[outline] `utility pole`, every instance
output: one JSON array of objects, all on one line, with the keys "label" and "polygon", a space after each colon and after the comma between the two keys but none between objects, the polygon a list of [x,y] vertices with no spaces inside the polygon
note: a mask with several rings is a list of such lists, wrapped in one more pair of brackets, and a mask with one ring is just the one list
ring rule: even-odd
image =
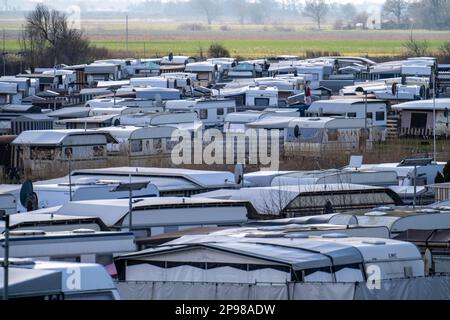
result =
[{"label": "utility pole", "polygon": [[4,257],[3,261],[4,275],[4,283],[3,296],[3,300],[8,300],[8,295],[9,295],[8,291],[9,287],[9,233],[10,223],[9,214],[7,214],[5,210],[0,210],[0,220],[2,220],[5,222],[4,239]]},{"label": "utility pole", "polygon": [[433,159],[435,162],[437,161],[436,156],[436,63],[432,69],[432,73],[433,91],[433,138]]},{"label": "utility pole", "polygon": [[128,42],[128,15],[126,15],[126,46],[127,56],[128,54],[128,49],[129,51]]},{"label": "utility pole", "polygon": [[3,27],[3,49],[2,53],[3,63],[3,76],[6,76],[6,55],[7,53],[5,51],[5,30]]},{"label": "utility pole", "polygon": [[129,174],[129,230],[131,233],[132,229],[132,209],[133,211],[132,202],[132,186],[131,184],[132,180],[132,176],[133,175]]},{"label": "utility pole", "polygon": [[414,185],[413,183],[414,188],[413,203],[413,208],[417,207],[416,206],[417,187],[417,182],[416,184],[417,176],[417,167],[418,166],[414,165]]}]

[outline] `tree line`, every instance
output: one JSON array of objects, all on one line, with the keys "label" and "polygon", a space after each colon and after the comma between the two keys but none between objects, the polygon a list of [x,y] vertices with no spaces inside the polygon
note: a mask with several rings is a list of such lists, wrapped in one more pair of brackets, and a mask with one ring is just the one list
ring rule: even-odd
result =
[{"label": "tree line", "polygon": [[368,9],[364,6],[351,3],[342,3],[331,0],[225,0],[221,1],[211,0],[191,0],[185,1],[175,0],[171,1],[147,0],[147,1],[130,6],[129,10],[142,13],[147,12],[154,15],[161,15],[185,17],[196,16],[203,19],[204,23],[211,24],[226,18],[234,20],[242,24],[267,24],[288,19],[300,21],[306,17],[312,18],[319,30],[325,22],[334,23],[335,29],[360,27],[365,28],[374,21],[368,21],[369,17],[379,14],[382,28],[408,29],[412,28],[435,29],[450,29],[450,0],[386,0],[382,6],[380,12],[376,12],[372,9]]}]

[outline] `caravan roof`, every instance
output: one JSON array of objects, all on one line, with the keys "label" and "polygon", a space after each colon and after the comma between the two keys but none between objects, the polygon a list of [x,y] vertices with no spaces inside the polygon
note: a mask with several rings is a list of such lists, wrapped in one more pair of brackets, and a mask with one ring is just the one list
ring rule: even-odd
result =
[{"label": "caravan roof", "polygon": [[103,127],[98,129],[98,130],[107,132],[118,141],[133,140],[140,140],[158,138],[170,138],[175,128],[168,126],[148,126],[144,127],[130,126],[113,126],[111,127]]},{"label": "caravan roof", "polygon": [[205,62],[200,62],[188,63],[185,68],[185,71],[188,72],[213,72],[217,70],[217,65],[213,63],[207,61]]},{"label": "caravan roof", "polygon": [[[429,99],[431,100],[416,100],[398,104],[392,106],[392,109],[397,110],[414,110],[433,111],[434,106],[433,104],[433,100]],[[440,99],[435,99],[435,109],[437,110],[441,110],[441,111],[450,109],[450,98],[438,98]]]},{"label": "caravan roof", "polygon": [[[318,210],[322,210],[327,198],[331,198],[335,195],[351,195],[365,194],[368,196],[361,196],[357,204],[365,206],[370,204],[368,203],[364,204],[370,197],[374,202],[381,201],[379,205],[400,204],[401,200],[394,192],[389,189],[371,186],[345,183],[320,184],[287,185],[264,187],[258,187],[235,189],[225,189],[208,192],[192,196],[195,197],[206,197],[220,199],[226,199],[246,201],[250,201],[259,214],[268,215],[279,215],[283,212],[288,211],[293,213],[307,211],[312,214]],[[305,203],[301,204],[293,200],[305,197]],[[334,205],[339,206],[340,201],[337,199]],[[348,203],[343,206],[352,205],[350,200],[347,199]],[[373,197],[372,193],[376,193],[380,197]],[[318,196],[317,202],[313,200],[314,196]]]},{"label": "caravan roof", "polygon": [[[347,99],[326,100],[322,100],[314,101],[311,105],[308,111],[315,112],[319,111],[319,108],[322,108],[330,106],[330,105],[339,107],[348,106],[358,105],[362,104],[363,106],[366,102],[365,99],[361,98],[362,99],[349,99],[345,98]],[[382,104],[386,105],[387,103],[386,101],[374,99],[367,99],[367,103],[370,104]]]},{"label": "caravan roof", "polygon": [[[111,142],[117,142],[110,134],[106,132],[96,131],[88,131],[80,129],[70,129],[65,130],[48,130],[28,131],[24,131],[11,143],[18,145],[18,144],[31,145],[41,145],[56,146],[63,145],[69,137],[81,136],[104,137],[104,143]],[[67,144],[74,144],[74,142],[67,140]]]},{"label": "caravan roof", "polygon": [[143,167],[115,167],[111,168],[87,169],[73,171],[73,176],[82,175],[95,175],[99,176],[108,175],[126,176],[130,175],[134,176],[153,177],[150,182],[155,183],[153,178],[180,178],[203,188],[208,188],[234,186],[234,174],[230,172],[224,171],[198,170],[175,168],[165,168]]},{"label": "caravan roof", "polygon": [[[169,219],[164,212],[161,212],[162,216],[154,215],[160,210],[168,209],[199,208],[205,208],[232,207],[234,206],[245,207],[250,210],[248,203],[244,201],[222,200],[203,198],[171,197],[155,197],[151,198],[140,199],[133,203],[133,213],[148,211],[148,220],[154,220],[157,225],[174,224],[178,221],[171,220],[164,223],[165,219]],[[108,227],[120,227],[122,222],[129,223],[123,219],[129,214],[129,204],[128,199],[112,199],[108,200],[73,201],[66,204],[56,211],[58,215],[71,215],[92,216],[99,217]],[[197,221],[199,218],[186,213],[186,217],[192,225],[205,224],[205,220]],[[138,217],[139,222],[149,224],[150,222]],[[214,212],[210,212],[209,215],[214,217]],[[229,218],[233,218],[230,211]],[[231,220],[229,224],[233,224]]]},{"label": "caravan roof", "polygon": [[[210,262],[230,264],[247,264],[286,265],[296,271],[310,269],[319,269],[327,267],[369,263],[375,260],[380,261],[392,260],[389,253],[394,253],[394,260],[414,260],[421,261],[420,253],[415,245],[401,241],[389,239],[345,237],[310,236],[305,238],[297,237],[287,238],[282,234],[265,237],[256,236],[252,237],[215,236],[214,233],[208,235],[196,236],[184,236],[178,239],[157,247],[119,256],[116,261],[124,260],[145,261],[172,261],[175,257],[170,253],[176,253],[176,261],[181,264],[192,262],[194,249],[209,249],[208,254],[196,259],[195,262]],[[423,275],[423,271],[418,271],[419,275]],[[239,282],[239,278],[234,282]]]},{"label": "caravan roof", "polygon": [[339,128],[364,128],[364,119],[354,118],[345,118],[323,117],[312,117],[308,118],[304,117],[286,117],[279,116],[275,117],[266,117],[257,121],[248,124],[249,127],[277,128],[281,129],[285,128],[298,126],[301,128],[330,128],[334,129]]},{"label": "caravan roof", "polygon": [[[54,213],[61,208],[60,206],[57,207],[47,208],[25,213],[14,214],[10,216],[10,225],[11,229],[16,229],[25,230],[25,229],[57,231],[68,231],[79,228],[83,225],[88,226],[92,229],[94,225],[98,225],[95,229],[99,231],[106,231],[107,227],[99,218],[95,217],[60,215]],[[0,222],[0,234],[4,229],[4,223]]]},{"label": "caravan roof", "polygon": [[393,207],[380,207],[372,210],[363,210],[337,214],[329,219],[329,223],[334,224],[357,224],[363,226],[385,226],[389,228],[390,232],[395,233],[401,232],[410,229],[429,230],[442,228],[441,229],[450,228],[450,212],[448,208],[437,209],[427,208]]}]

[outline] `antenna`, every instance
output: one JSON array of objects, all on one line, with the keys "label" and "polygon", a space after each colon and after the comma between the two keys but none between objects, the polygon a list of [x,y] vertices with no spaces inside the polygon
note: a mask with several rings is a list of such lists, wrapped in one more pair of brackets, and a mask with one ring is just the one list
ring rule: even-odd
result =
[{"label": "antenna", "polygon": [[240,163],[239,163],[235,165],[234,174],[234,178],[235,182],[237,185],[241,185],[242,188],[244,184],[244,165]]}]

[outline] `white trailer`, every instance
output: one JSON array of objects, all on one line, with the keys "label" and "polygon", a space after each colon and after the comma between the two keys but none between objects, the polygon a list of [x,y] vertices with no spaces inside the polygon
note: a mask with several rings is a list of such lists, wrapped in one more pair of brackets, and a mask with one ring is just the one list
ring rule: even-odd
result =
[{"label": "white trailer", "polygon": [[207,99],[185,100],[174,100],[166,102],[166,110],[173,112],[193,112],[197,114],[200,121],[202,121],[205,127],[223,126],[226,115],[236,111],[236,104],[234,100],[221,98],[214,99]]},{"label": "white trailer", "polygon": [[366,119],[367,127],[387,127],[387,105],[386,101],[369,99],[367,101],[364,99],[338,99],[334,100],[321,100],[313,102],[305,113],[310,116],[342,116],[350,118],[359,118]]}]

